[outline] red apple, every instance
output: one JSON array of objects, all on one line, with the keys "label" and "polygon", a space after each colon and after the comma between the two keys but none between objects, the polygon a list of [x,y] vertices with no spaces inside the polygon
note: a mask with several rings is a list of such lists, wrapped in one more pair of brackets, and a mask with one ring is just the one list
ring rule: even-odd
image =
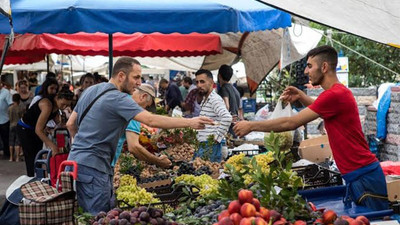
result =
[{"label": "red apple", "polygon": [[240,213],[241,205],[239,201],[237,200],[230,202],[229,207],[228,205],[228,210],[230,214],[236,213]]},{"label": "red apple", "polygon": [[249,190],[243,189],[239,191],[238,197],[239,201],[241,204],[248,203],[252,203],[253,199],[253,192]]},{"label": "red apple", "polygon": [[230,215],[229,218],[233,221],[234,225],[240,225],[240,221],[242,220],[242,216],[238,213],[234,213]]},{"label": "red apple", "polygon": [[243,217],[254,217],[256,214],[256,210],[255,206],[249,203],[244,203],[241,207],[241,208],[240,212]]},{"label": "red apple", "polygon": [[221,221],[223,218],[231,216],[230,215],[228,211],[229,210],[223,210],[218,216],[218,221]]},{"label": "red apple", "polygon": [[254,198],[253,197],[252,204],[256,207],[256,211],[259,211],[260,209],[260,201],[258,199]]}]

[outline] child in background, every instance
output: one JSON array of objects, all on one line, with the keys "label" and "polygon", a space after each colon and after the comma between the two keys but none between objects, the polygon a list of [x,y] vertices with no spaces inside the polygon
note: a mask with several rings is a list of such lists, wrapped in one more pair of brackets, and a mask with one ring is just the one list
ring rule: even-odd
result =
[{"label": "child in background", "polygon": [[21,96],[17,93],[12,96],[12,100],[13,102],[12,106],[10,106],[8,110],[9,114],[10,124],[9,143],[10,153],[10,160],[8,161],[14,161],[14,150],[15,148],[16,158],[15,156],[17,162],[20,161],[20,139],[17,134],[17,129],[16,131],[18,121],[22,118],[24,112],[22,108],[20,107],[19,106],[21,100]]}]

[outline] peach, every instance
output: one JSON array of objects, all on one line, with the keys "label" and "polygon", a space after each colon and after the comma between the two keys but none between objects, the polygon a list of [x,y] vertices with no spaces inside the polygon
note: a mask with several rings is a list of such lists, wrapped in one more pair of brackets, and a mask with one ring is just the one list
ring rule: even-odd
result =
[{"label": "peach", "polygon": [[370,223],[368,219],[369,218],[367,218],[364,216],[358,216],[358,218],[357,216],[355,220],[357,220],[361,221],[366,225],[370,225]]},{"label": "peach", "polygon": [[268,223],[263,219],[259,217],[258,216],[255,220],[255,225],[268,225]]},{"label": "peach", "polygon": [[234,225],[233,221],[228,217],[224,217],[226,218],[222,218],[218,223],[220,225]]},{"label": "peach", "polygon": [[327,210],[329,211],[325,211],[322,216],[322,220],[324,224],[333,224],[333,223],[337,218],[337,214],[332,210]]},{"label": "peach", "polygon": [[243,219],[241,215],[238,213],[234,213],[229,216],[229,217],[232,221],[234,224],[235,225],[240,225],[240,221]]},{"label": "peach", "polygon": [[270,218],[270,211],[267,209],[263,207],[260,207],[260,213],[263,218],[266,222],[269,222]]},{"label": "peach", "polygon": [[260,210],[260,201],[258,199],[254,198],[253,197],[252,203],[255,207],[257,212],[258,211]]},{"label": "peach", "polygon": [[293,225],[307,225],[305,221],[301,220],[298,220],[294,222]]},{"label": "peach", "polygon": [[223,210],[218,216],[218,221],[221,221],[223,218],[231,216],[230,215],[228,211],[229,210]]},{"label": "peach", "polygon": [[231,214],[236,213],[240,213],[241,205],[239,201],[237,200],[230,202],[228,208],[229,213]]},{"label": "peach", "polygon": [[239,191],[238,197],[239,201],[241,204],[248,203],[252,203],[253,199],[253,192],[249,190],[243,189]]},{"label": "peach", "polygon": [[254,217],[256,214],[256,210],[255,206],[249,203],[244,203],[241,207],[240,212],[243,217]]},{"label": "peach", "polygon": [[271,219],[273,223],[274,222],[280,220],[281,216],[282,215],[278,212],[274,210],[270,210],[270,221]]}]

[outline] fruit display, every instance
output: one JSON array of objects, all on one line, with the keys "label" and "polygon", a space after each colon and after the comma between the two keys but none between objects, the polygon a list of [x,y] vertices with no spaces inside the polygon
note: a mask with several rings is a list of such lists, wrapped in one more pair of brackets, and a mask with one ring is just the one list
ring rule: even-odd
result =
[{"label": "fruit display", "polygon": [[199,188],[200,192],[199,193],[201,197],[206,197],[210,195],[215,194],[218,190],[218,180],[213,179],[211,176],[204,174],[200,176],[197,176],[184,174],[175,178],[175,183],[181,183],[186,184],[193,185]]},{"label": "fruit display", "polygon": [[94,221],[91,225],[129,225],[140,224],[147,225],[145,224],[158,225],[177,225],[177,223],[171,221],[164,216],[162,210],[153,208],[148,208],[143,206],[138,208],[134,208],[129,211],[124,211],[118,208],[113,209],[108,212],[100,212],[95,216]]},{"label": "fruit display", "polygon": [[163,152],[169,157],[171,161],[189,161],[193,159],[194,151],[195,153],[195,148],[191,145],[187,143],[182,143],[184,144],[177,144],[173,146],[171,146],[166,150]]},{"label": "fruit display", "polygon": [[255,224],[266,225],[270,224],[275,225],[283,225],[287,224],[287,220],[278,212],[274,210],[270,210],[261,206],[259,201],[256,197],[255,199],[252,191],[243,189],[239,192],[237,200],[231,201],[228,206],[228,209],[221,212],[218,217],[218,225],[250,225]]},{"label": "fruit display", "polygon": [[218,200],[206,200],[202,198],[188,204],[183,204],[176,210],[172,212],[164,214],[166,217],[181,224],[190,225],[211,225],[217,222],[218,218],[218,214],[222,211],[226,209],[225,202]]},{"label": "fruit display", "polygon": [[199,157],[196,157],[193,161],[193,165],[196,170],[201,170],[202,168],[207,167],[211,170],[211,174],[208,174],[215,178],[219,176],[219,169],[223,168],[223,166],[224,162],[218,163],[220,162],[213,162],[204,160]]},{"label": "fruit display", "polygon": [[116,191],[116,199],[120,202],[120,206],[123,207],[137,206],[139,205],[152,203],[156,203],[160,202],[160,200],[154,197],[154,194],[147,192],[145,189],[138,186],[137,185],[136,179],[129,175],[123,175],[120,179],[119,187]]},{"label": "fruit display", "polygon": [[151,139],[153,143],[156,143],[159,148],[167,148],[186,143],[186,144],[191,145],[197,149],[198,144],[197,135],[197,131],[191,128],[183,128],[179,129],[172,129],[164,130],[166,129],[161,130],[158,134],[153,135]]}]

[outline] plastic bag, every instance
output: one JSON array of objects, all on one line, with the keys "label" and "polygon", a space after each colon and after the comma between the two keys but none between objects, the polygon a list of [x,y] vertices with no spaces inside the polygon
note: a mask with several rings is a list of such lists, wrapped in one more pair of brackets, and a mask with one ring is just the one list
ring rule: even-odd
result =
[{"label": "plastic bag", "polygon": [[[291,148],[293,144],[294,131],[287,131],[285,132],[275,133],[275,138],[276,136],[279,140],[279,146],[280,150],[287,150]],[[294,113],[290,104],[290,103],[284,108],[281,100],[279,100],[276,106],[269,119],[275,119],[283,117],[290,117],[294,115]],[[265,141],[269,139],[269,134],[271,133],[266,133],[265,136]]]},{"label": "plastic bag", "polygon": [[262,108],[258,110],[255,116],[255,120],[257,121],[269,119],[268,118],[270,112],[269,111],[269,104],[266,104],[266,105],[262,107]]}]

